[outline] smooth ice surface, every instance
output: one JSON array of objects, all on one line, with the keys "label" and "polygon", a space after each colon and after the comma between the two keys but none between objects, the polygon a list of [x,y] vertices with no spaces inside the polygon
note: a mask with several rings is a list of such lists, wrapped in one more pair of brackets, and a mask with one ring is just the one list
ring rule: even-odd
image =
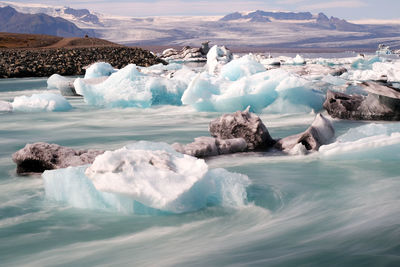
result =
[{"label": "smooth ice surface", "polygon": [[[155,76],[149,74],[141,73],[136,65],[131,64],[114,73],[106,80],[99,84],[87,84],[83,80],[78,78],[74,83],[77,92],[83,95],[86,103],[97,106],[112,107],[137,107],[146,108],[155,105],[169,104],[170,105],[181,105],[181,97],[187,86],[186,76],[190,75],[191,71],[186,69],[178,71],[174,77],[170,78],[169,77]],[[182,72],[182,76],[178,75]]]},{"label": "smooth ice surface", "polygon": [[30,112],[53,111],[67,111],[73,108],[68,101],[62,96],[58,94],[52,93],[40,93],[38,94],[34,94],[31,96],[21,96],[15,97],[12,103],[13,111]]},{"label": "smooth ice surface", "polygon": [[111,64],[104,62],[96,62],[88,67],[86,70],[84,78],[87,79],[99,78],[100,77],[109,76],[113,73],[117,71],[117,70],[112,67]]},{"label": "smooth ice surface", "polygon": [[[43,175],[45,182],[46,194],[48,198],[65,202],[76,207],[94,209],[107,209],[135,213],[135,207],[141,207],[139,212],[143,212],[145,207],[148,210],[157,210],[166,212],[179,213],[201,209],[209,205],[220,205],[230,207],[237,207],[244,206],[246,201],[246,188],[250,183],[247,176],[239,174],[231,173],[223,169],[209,170],[207,165],[203,160],[177,153],[165,144],[141,143],[135,144],[113,151],[108,151],[97,157],[92,166],[62,169],[55,171],[46,171]],[[163,146],[168,150],[160,150]],[[146,147],[150,149],[137,149]],[[154,149],[158,146],[158,150]]]}]

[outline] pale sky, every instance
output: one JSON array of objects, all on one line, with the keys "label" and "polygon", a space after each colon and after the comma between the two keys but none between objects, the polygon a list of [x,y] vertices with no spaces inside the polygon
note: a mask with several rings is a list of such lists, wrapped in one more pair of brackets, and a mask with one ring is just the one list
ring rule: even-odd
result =
[{"label": "pale sky", "polygon": [[126,16],[158,16],[191,15],[225,15],[237,11],[249,11],[258,9],[268,11],[274,10],[291,11],[297,12],[302,11],[309,11],[313,13],[323,12],[330,16],[334,16],[350,20],[365,19],[400,19],[400,0],[333,0],[329,1],[313,0],[119,0],[113,1],[95,0],[15,0],[11,2],[34,3],[38,3],[59,6],[69,6],[75,8],[85,8],[102,13]]}]

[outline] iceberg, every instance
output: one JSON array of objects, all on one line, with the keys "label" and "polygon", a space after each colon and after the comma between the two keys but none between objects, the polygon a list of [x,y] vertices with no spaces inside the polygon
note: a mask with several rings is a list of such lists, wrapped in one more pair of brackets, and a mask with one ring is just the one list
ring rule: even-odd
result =
[{"label": "iceberg", "polygon": [[221,77],[225,78],[231,81],[236,81],[243,77],[250,76],[257,73],[266,71],[265,67],[260,63],[250,54],[242,57],[238,59],[231,61],[223,66],[222,65],[221,72]]},{"label": "iceberg", "polygon": [[117,69],[114,69],[111,65],[111,64],[104,62],[98,62],[89,66],[86,70],[85,74],[84,79],[90,79],[102,77],[106,76],[110,76],[113,73],[117,71]]},{"label": "iceberg", "polygon": [[170,105],[181,105],[181,97],[187,86],[187,79],[192,78],[193,72],[183,69],[176,72],[172,78],[157,76],[140,72],[136,65],[131,64],[112,74],[109,78],[102,82],[97,84],[87,84],[84,79],[77,78],[74,83],[76,91],[83,95],[85,102],[91,105],[108,107],[112,108],[117,107],[123,108],[130,107],[135,107],[146,108],[155,105],[169,104]]},{"label": "iceberg", "polygon": [[222,66],[223,65],[229,62],[233,59],[233,55],[230,50],[229,50],[224,46],[220,47],[216,45],[214,45],[209,51],[207,54],[207,60],[206,69],[207,67],[209,73],[213,75],[219,72]]},{"label": "iceberg", "polygon": [[247,196],[246,188],[250,183],[248,176],[229,172],[223,169],[217,169],[209,170],[204,160],[181,154],[175,151],[169,145],[153,143],[142,142],[137,144],[130,145],[114,151],[108,151],[96,158],[92,165],[47,171],[43,172],[46,196],[49,199],[64,202],[75,207],[81,208],[111,210],[129,213],[150,214],[165,213],[180,213],[194,211],[210,206],[219,205],[227,207],[240,207],[245,205]]},{"label": "iceberg", "polygon": [[50,93],[41,93],[39,94],[34,94],[31,96],[23,96],[15,97],[13,103],[12,101],[12,106],[14,111],[30,112],[53,111],[67,111],[73,108],[68,101],[62,96],[58,94]]},{"label": "iceberg", "polygon": [[309,112],[312,110],[320,110],[325,97],[323,92],[309,87],[309,81],[283,69],[274,69],[243,77],[236,81],[231,81],[222,77],[211,76],[207,73],[198,74],[191,82],[182,97],[182,103],[186,105],[193,105],[198,111],[204,111],[233,112],[237,110],[245,110],[249,105],[252,112],[285,112],[288,110],[295,112]]},{"label": "iceberg", "polygon": [[63,96],[76,96],[77,94],[74,88],[73,81],[74,83],[75,78],[67,78],[62,76],[58,74],[52,74],[47,81],[47,88],[50,89],[58,89]]}]

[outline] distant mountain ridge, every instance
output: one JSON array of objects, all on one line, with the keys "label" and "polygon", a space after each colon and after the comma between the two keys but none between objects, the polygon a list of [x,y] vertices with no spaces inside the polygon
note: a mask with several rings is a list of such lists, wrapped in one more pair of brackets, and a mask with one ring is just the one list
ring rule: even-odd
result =
[{"label": "distant mountain ridge", "polygon": [[313,19],[313,15],[309,12],[271,12],[267,11],[257,10],[258,11],[251,12],[247,14],[244,14],[237,12],[229,14],[220,19],[220,21],[232,21],[242,19],[250,19],[250,22],[257,22],[270,21],[271,17],[272,19],[281,20],[309,20]]},{"label": "distant mountain ridge", "polygon": [[21,13],[17,11],[11,7],[7,6],[0,9],[0,31],[3,32],[19,33],[34,34],[44,34],[57,36],[64,37],[83,37],[87,34],[94,36],[94,31],[90,30],[83,30],[79,28],[73,23],[62,18],[57,17],[57,18],[41,13],[37,14],[29,14]]},{"label": "distant mountain ridge", "polygon": [[163,46],[176,47],[189,45],[195,47],[208,40],[215,44],[224,45],[231,47],[265,48],[280,49],[335,49],[344,50],[362,49],[375,50],[380,42],[397,49],[400,48],[400,24],[384,25],[365,24],[361,25],[352,23],[340,18],[330,17],[322,13],[314,14],[307,12],[280,12],[258,10],[250,12],[237,12],[221,16],[206,16],[198,17],[194,16],[148,17],[123,17],[106,15],[86,9],[76,9],[68,7],[17,2],[13,3],[0,1],[0,7],[10,3],[19,12],[32,14],[43,13],[55,17],[61,17],[73,23],[82,30],[93,32],[88,35],[105,39],[120,44],[140,46]]}]

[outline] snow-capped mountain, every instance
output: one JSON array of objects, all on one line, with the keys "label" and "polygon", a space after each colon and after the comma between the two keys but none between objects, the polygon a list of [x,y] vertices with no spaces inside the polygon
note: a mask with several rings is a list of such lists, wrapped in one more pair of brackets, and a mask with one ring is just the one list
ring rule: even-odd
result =
[{"label": "snow-capped mountain", "polygon": [[341,49],[376,48],[379,43],[384,43],[394,47],[400,47],[400,24],[382,25],[358,25],[339,18],[329,17],[322,13],[318,14],[313,14],[309,12],[272,12],[268,11],[236,12],[225,16],[179,17],[157,17],[139,18],[112,16],[95,13],[85,9],[75,9],[67,7],[53,7],[35,4],[0,2],[0,6],[10,5],[20,12],[37,13],[44,13],[56,17],[61,17],[74,23],[80,28],[94,30],[96,36],[114,42],[132,45],[143,45],[176,46],[192,45],[196,46],[207,40],[217,44],[240,47],[293,48],[336,48]]},{"label": "snow-capped mountain", "polygon": [[4,7],[0,7],[0,32],[26,33],[33,34],[45,34],[66,37],[82,37],[87,34],[94,35],[94,32],[91,30],[83,30],[79,28],[73,23],[69,21],[59,17],[54,17],[41,13],[36,14],[32,14],[22,13],[17,11],[11,7],[8,6]]},{"label": "snow-capped mountain", "polygon": [[86,9],[74,9],[69,7],[61,6],[50,6],[39,4],[24,3],[10,2],[0,2],[0,7],[10,6],[19,12],[23,13],[34,14],[42,13],[54,17],[60,17],[64,19],[68,20],[74,23],[79,27],[86,28],[96,26],[102,26],[99,19],[98,14],[91,12]]}]

